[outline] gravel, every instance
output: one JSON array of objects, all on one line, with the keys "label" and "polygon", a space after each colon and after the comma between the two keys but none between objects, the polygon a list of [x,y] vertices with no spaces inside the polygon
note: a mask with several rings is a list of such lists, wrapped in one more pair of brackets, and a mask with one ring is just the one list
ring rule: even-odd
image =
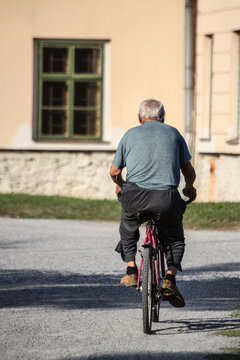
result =
[{"label": "gravel", "polygon": [[182,309],[175,309],[166,302],[162,303],[159,323],[153,325],[152,335],[144,335],[142,331],[141,294],[132,289],[123,288],[118,284],[126,267],[114,249],[119,239],[117,223],[58,220],[32,220],[0,218],[0,290],[0,359],[5,360],[42,360],[125,359],[165,359],[180,360],[207,359],[207,354],[220,354],[226,352],[223,348],[237,346],[237,338],[233,338],[213,335],[215,331],[239,328],[239,319],[231,316],[232,311],[239,310],[239,262],[240,232],[200,231],[189,230],[185,232],[186,240],[186,250],[183,262],[183,273],[179,274],[177,283],[185,298],[186,306]]}]

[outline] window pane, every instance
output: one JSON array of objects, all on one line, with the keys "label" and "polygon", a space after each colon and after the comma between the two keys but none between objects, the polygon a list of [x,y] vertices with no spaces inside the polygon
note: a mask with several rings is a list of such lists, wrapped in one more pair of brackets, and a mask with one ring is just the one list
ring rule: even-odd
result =
[{"label": "window pane", "polygon": [[100,49],[84,49],[80,48],[82,49],[75,49],[75,73],[89,73],[100,74],[101,71],[100,66]]},{"label": "window pane", "polygon": [[67,105],[68,87],[66,82],[60,81],[53,82],[51,81],[44,81],[42,90],[43,106],[63,106]]},{"label": "window pane", "polygon": [[96,107],[100,106],[100,82],[75,82],[74,87],[74,106],[85,106],[83,107],[92,106]]},{"label": "window pane", "polygon": [[97,112],[98,111],[74,111],[74,135],[84,135],[99,136],[99,118]]},{"label": "window pane", "polygon": [[67,48],[48,48],[48,47],[43,49],[43,72],[46,73],[67,73],[68,71],[68,53]]},{"label": "window pane", "polygon": [[65,110],[42,110],[42,134],[45,135],[66,135],[67,123],[67,115]]}]

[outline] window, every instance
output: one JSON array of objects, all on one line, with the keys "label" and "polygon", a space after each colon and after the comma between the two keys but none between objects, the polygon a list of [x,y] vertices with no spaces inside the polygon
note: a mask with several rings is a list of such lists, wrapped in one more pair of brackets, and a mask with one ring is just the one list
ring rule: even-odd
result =
[{"label": "window", "polygon": [[103,43],[93,43],[79,42],[75,43],[67,42],[59,43],[53,42],[39,41],[39,55],[38,78],[39,83],[38,94],[38,139],[101,139],[102,129],[102,102],[103,80]]}]

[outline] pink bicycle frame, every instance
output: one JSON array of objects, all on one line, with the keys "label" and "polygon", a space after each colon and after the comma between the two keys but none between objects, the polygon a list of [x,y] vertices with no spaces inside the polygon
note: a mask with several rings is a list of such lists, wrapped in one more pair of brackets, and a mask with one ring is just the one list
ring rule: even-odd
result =
[{"label": "pink bicycle frame", "polygon": [[[152,245],[153,249],[156,249],[156,245],[154,233],[154,230],[148,226],[147,226],[145,238],[143,246],[143,248],[145,247],[146,243],[150,243]],[[160,257],[162,274],[163,278],[165,275],[165,269],[164,262],[164,258],[162,250],[160,250]],[[141,271],[142,267],[143,257],[141,257],[140,261],[138,277],[137,284],[137,289],[141,288],[140,287],[140,281]],[[157,260],[155,258],[155,270],[157,286],[159,286],[160,281],[159,276]]]}]

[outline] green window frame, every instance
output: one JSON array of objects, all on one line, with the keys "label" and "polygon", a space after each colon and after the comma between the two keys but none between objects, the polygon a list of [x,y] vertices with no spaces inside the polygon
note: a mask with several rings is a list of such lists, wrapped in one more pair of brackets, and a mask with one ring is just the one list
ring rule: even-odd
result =
[{"label": "green window frame", "polygon": [[104,46],[103,42],[53,41],[38,41],[38,100],[37,123],[37,139],[42,140],[102,140],[102,115],[103,93],[103,68]]}]

